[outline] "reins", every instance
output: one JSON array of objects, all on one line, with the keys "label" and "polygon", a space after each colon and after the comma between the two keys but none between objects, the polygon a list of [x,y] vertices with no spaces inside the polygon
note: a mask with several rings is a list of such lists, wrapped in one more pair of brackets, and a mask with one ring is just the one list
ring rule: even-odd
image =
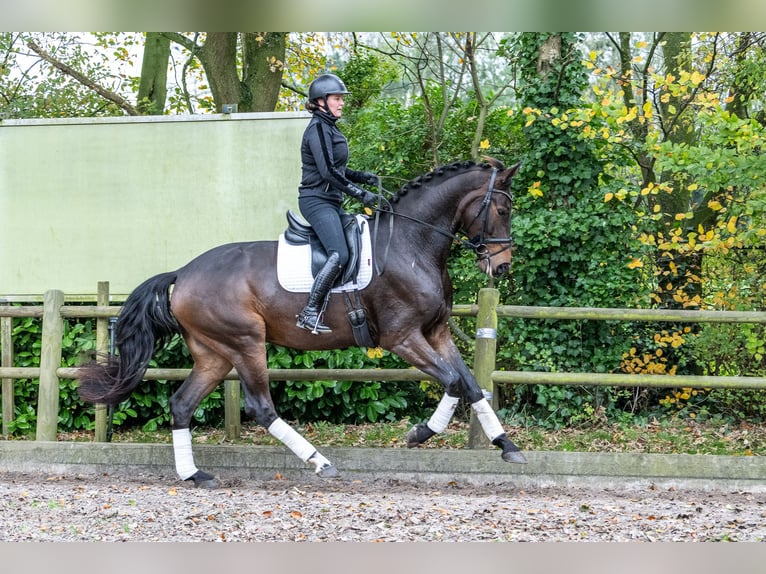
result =
[{"label": "reins", "polygon": [[[480,209],[474,218],[469,227],[484,213],[481,233],[471,239],[460,238],[456,234],[419,219],[395,211],[388,200],[383,195],[383,191],[393,197],[393,193],[383,188],[382,183],[378,181],[378,203],[375,209],[376,213],[373,234],[374,242],[377,246],[377,240],[381,213],[387,213],[391,215],[389,219],[389,234],[382,257],[382,264],[379,264],[379,258],[374,258],[376,272],[379,277],[384,273],[387,261],[394,228],[394,215],[398,217],[412,221],[428,228],[454,241],[458,240],[461,246],[473,250],[479,260],[492,258],[486,244],[506,243],[507,245],[501,252],[511,247],[512,238],[485,239],[489,217],[489,208],[493,193],[499,193],[508,197],[512,207],[513,201],[512,195],[508,192],[494,188],[495,180],[498,172],[497,168],[493,167],[488,189]],[[387,205],[387,209],[383,209],[383,203]]]}]

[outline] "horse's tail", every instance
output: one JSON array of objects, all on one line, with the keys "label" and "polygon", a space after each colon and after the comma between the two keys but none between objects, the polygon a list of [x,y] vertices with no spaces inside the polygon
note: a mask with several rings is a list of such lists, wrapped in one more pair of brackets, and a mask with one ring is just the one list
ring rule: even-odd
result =
[{"label": "horse's tail", "polygon": [[152,277],[140,285],[130,294],[122,308],[115,326],[115,345],[119,354],[115,356],[111,356],[104,362],[93,361],[81,366],[78,375],[79,383],[78,394],[85,401],[94,403],[117,404],[127,398],[143,379],[144,374],[155,349],[164,346],[168,338],[179,331],[178,325],[170,310],[170,286],[176,281],[177,272],[169,272]]}]

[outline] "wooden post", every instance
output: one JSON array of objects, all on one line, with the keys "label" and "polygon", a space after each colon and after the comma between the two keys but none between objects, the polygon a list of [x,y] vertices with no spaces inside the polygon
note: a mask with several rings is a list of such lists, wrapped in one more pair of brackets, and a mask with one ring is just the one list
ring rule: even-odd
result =
[{"label": "wooden post", "polygon": [[[487,393],[491,394],[490,404],[496,411],[498,403],[491,374],[495,371],[497,332],[498,323],[496,310],[499,302],[499,290],[491,288],[484,288],[479,291],[478,300],[478,310],[476,322],[476,337],[473,373],[480,387]],[[473,410],[471,410],[471,416],[469,432],[469,448],[488,448],[489,440],[486,436]]]},{"label": "wooden post", "polygon": [[[96,360],[101,360],[109,353],[109,330],[108,325],[109,321],[109,317],[98,317],[96,320]],[[108,408],[107,404],[95,404],[95,442],[107,442]],[[97,289],[97,306],[109,306],[109,282],[98,282]]]},{"label": "wooden post", "polygon": [[241,434],[241,416],[240,395],[241,389],[239,380],[225,380],[224,385],[225,393],[224,397],[225,419],[225,439],[232,440],[240,438]]},{"label": "wooden post", "polygon": [[[10,424],[14,419],[15,415],[14,390],[14,379],[10,378],[2,378],[2,434],[7,437],[10,433]],[[2,350],[2,356],[0,360],[0,366],[7,367],[13,367],[12,317],[0,317],[0,346]]]},{"label": "wooden post", "polygon": [[57,369],[61,366],[62,352],[63,320],[61,314],[61,308],[64,302],[64,292],[57,290],[48,290],[44,296],[40,367],[39,391],[37,417],[37,424],[36,441],[55,441],[57,437],[57,424],[59,408],[59,379],[57,375]]}]

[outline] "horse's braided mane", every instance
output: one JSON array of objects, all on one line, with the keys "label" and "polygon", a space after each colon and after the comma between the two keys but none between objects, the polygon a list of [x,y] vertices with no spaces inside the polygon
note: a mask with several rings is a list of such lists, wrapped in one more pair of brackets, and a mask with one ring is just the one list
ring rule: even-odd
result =
[{"label": "horse's braided mane", "polygon": [[417,189],[437,178],[455,175],[459,172],[465,171],[477,166],[487,169],[492,167],[487,163],[477,164],[470,160],[464,160],[441,166],[436,168],[430,172],[417,177],[403,185],[398,191],[391,201],[395,203],[402,197],[412,190]]}]

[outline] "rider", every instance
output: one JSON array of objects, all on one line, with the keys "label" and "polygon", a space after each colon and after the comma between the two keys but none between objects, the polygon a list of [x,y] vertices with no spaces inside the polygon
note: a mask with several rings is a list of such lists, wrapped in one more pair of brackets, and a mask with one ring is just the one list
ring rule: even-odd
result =
[{"label": "rider", "polygon": [[327,333],[332,330],[321,322],[321,314],[324,303],[337,277],[348,261],[349,253],[340,218],[345,214],[342,205],[344,193],[360,201],[367,207],[375,203],[376,195],[354,184],[379,185],[379,177],[373,173],[356,171],[346,167],[349,156],[348,141],[335,124],[341,116],[345,95],[350,93],[340,78],[332,74],[324,74],[317,77],[310,85],[306,109],[312,113],[312,117],[304,133],[301,145],[302,177],[299,189],[299,209],[304,218],[311,224],[328,255],[327,262],[315,277],[306,305],[297,317],[297,326],[318,333]]}]

